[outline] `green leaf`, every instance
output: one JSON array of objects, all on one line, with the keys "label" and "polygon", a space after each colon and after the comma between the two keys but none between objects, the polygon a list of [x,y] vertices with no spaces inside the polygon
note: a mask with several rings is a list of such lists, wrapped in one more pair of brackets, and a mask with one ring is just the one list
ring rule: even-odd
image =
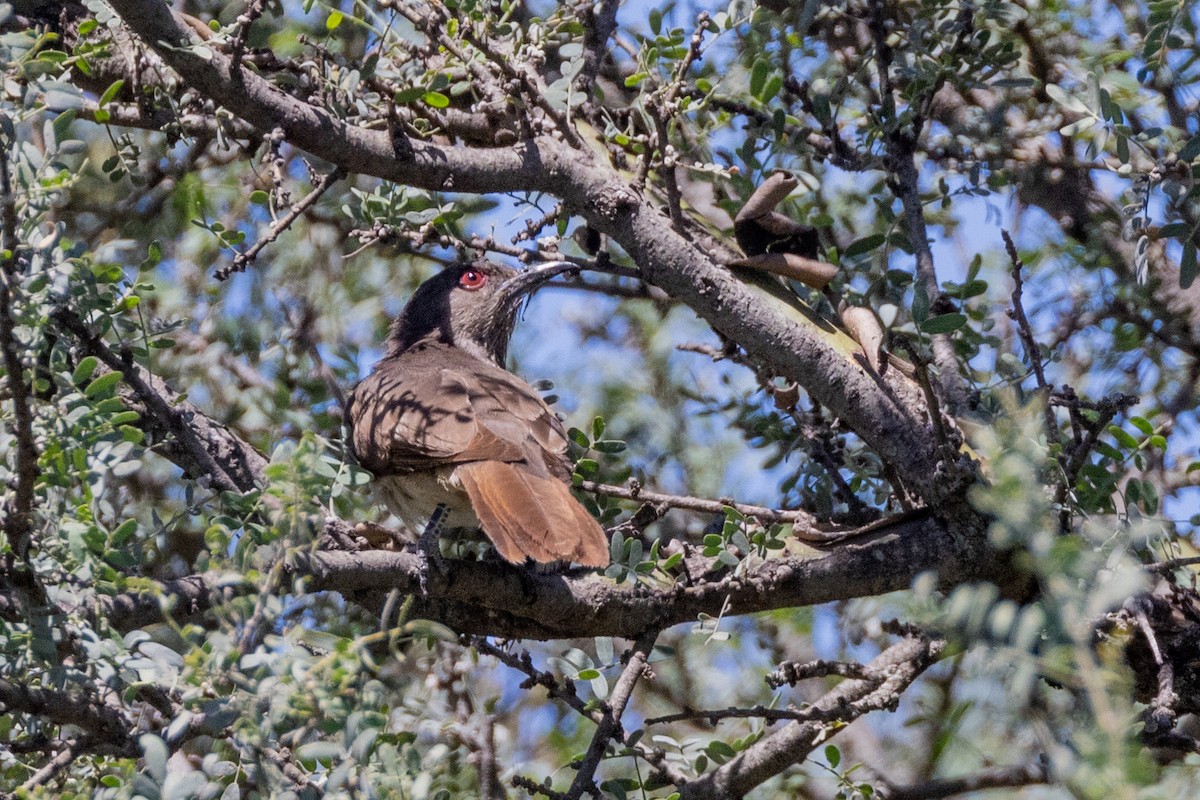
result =
[{"label": "green leaf", "polygon": [[300,745],[294,752],[299,761],[312,763],[320,761],[330,761],[341,756],[344,752],[342,746],[336,742],[330,741],[315,741]]},{"label": "green leaf", "polygon": [[750,83],[750,92],[753,97],[760,99],[766,84],[767,79],[771,68],[770,62],[766,59],[757,59],[752,68]]},{"label": "green leaf", "polygon": [[840,763],[840,751],[835,745],[829,744],[824,750],[824,754],[831,768],[836,769]]},{"label": "green leaf", "polygon": [[568,438],[577,445],[585,449],[590,449],[591,445],[591,442],[585,433],[579,429],[573,427],[568,430]]},{"label": "green leaf", "polygon": [[112,531],[109,537],[109,543],[114,547],[119,547],[129,539],[137,530],[138,524],[136,519],[127,519],[122,524]]},{"label": "green leaf", "polygon": [[600,676],[600,672],[593,668],[580,670],[576,677],[581,680],[592,680]]},{"label": "green leaf", "polygon": [[1079,99],[1070,95],[1058,85],[1052,84],[1047,84],[1045,88],[1048,96],[1053,100],[1068,110],[1080,114],[1084,114],[1088,113],[1087,106]]},{"label": "green leaf", "polygon": [[166,779],[169,751],[164,741],[159,737],[149,732],[139,737],[139,744],[144,754],[144,762],[146,769],[155,780],[160,783]]},{"label": "green leaf", "polygon": [[422,98],[425,103],[431,107],[441,109],[448,107],[450,103],[449,97],[439,92],[433,91],[429,91],[424,93]]},{"label": "green leaf", "polygon": [[410,88],[399,90],[394,95],[393,100],[396,105],[406,105],[415,101],[423,97],[426,91],[423,87],[410,87]]},{"label": "green leaf", "polygon": [[736,751],[726,742],[719,740],[714,740],[705,748],[705,752],[711,757],[716,758],[731,758],[736,755]]},{"label": "green leaf", "polygon": [[268,192],[261,190],[257,190],[252,192],[249,198],[250,203],[265,206],[269,204],[269,196]]},{"label": "green leaf", "polygon": [[1200,155],[1200,132],[1189,139],[1177,153],[1177,157],[1183,161],[1190,161]]},{"label": "green leaf", "polygon": [[89,379],[95,371],[99,363],[98,359],[93,356],[85,356],[78,364],[72,374],[72,383],[78,385]]},{"label": "green leaf", "polygon": [[1183,244],[1183,250],[1180,263],[1180,276],[1179,281],[1181,289],[1188,289],[1194,281],[1197,275],[1197,249],[1195,243],[1188,241]]},{"label": "green leaf", "polygon": [[851,258],[868,253],[876,249],[886,241],[886,236],[883,234],[874,234],[857,240],[848,246],[842,255],[845,258]]},{"label": "green leaf", "polygon": [[604,419],[600,416],[596,416],[593,420],[592,425],[592,440],[595,441],[600,440],[603,436],[605,425]]},{"label": "green leaf", "polygon": [[1121,446],[1127,450],[1136,450],[1138,447],[1138,442],[1133,436],[1116,425],[1109,425],[1107,430]]},{"label": "green leaf", "polygon": [[336,29],[340,25],[344,18],[343,13],[337,10],[333,10],[326,19],[326,26],[327,30],[332,31]]},{"label": "green leaf", "polygon": [[105,374],[95,379],[88,384],[84,391],[85,396],[89,398],[108,397],[112,395],[114,388],[123,377],[122,372],[114,371]]},{"label": "green leaf", "polygon": [[1154,433],[1154,426],[1147,420],[1140,416],[1133,416],[1128,420],[1131,424],[1144,434],[1148,436]]},{"label": "green leaf", "polygon": [[122,78],[115,81],[106,89],[97,102],[98,107],[103,107],[113,100],[123,87],[125,82]]},{"label": "green leaf", "polygon": [[[783,85],[783,78],[779,74],[775,74],[769,77],[761,98],[764,103],[768,102],[778,94]],[[782,130],[782,122],[787,120],[781,117],[782,121],[777,126],[777,130]],[[778,109],[777,114],[782,112]]]},{"label": "green leaf", "polygon": [[960,329],[966,324],[967,318],[964,314],[958,313],[950,313],[940,315],[927,319],[921,323],[920,327],[923,332],[933,334],[948,333]]}]

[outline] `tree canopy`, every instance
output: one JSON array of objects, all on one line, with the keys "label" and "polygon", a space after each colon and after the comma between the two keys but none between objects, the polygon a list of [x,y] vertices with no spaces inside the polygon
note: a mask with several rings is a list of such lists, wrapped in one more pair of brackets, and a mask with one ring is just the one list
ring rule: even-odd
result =
[{"label": "tree canopy", "polygon": [[[821,798],[1146,798],[1194,796],[1200,788],[1200,597],[1197,593],[1200,163],[1196,10],[1188,3],[866,0],[655,5],[594,2],[163,3],[159,0],[0,3],[0,357],[0,789],[6,797]],[[483,256],[513,266],[567,259],[579,270],[538,293],[518,322],[511,367],[542,390],[571,430],[574,492],[606,527],[613,561],[605,570],[524,568],[456,542],[433,564],[376,501],[342,439],[344,396],[378,357],[387,326],[419,283],[443,266]]]}]

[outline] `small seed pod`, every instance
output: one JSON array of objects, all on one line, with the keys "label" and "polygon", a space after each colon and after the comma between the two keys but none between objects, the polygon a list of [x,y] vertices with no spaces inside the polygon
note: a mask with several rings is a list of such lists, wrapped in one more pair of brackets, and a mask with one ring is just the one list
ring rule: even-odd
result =
[{"label": "small seed pod", "polygon": [[763,270],[787,278],[797,280],[812,288],[819,290],[824,289],[837,274],[837,269],[834,265],[791,253],[765,253],[729,262],[729,266]]},{"label": "small seed pod", "polygon": [[848,305],[843,301],[839,308],[839,315],[844,326],[852,338],[860,345],[866,358],[873,370],[878,371],[880,366],[880,355],[883,338],[883,331],[878,319],[872,310],[865,307]]}]

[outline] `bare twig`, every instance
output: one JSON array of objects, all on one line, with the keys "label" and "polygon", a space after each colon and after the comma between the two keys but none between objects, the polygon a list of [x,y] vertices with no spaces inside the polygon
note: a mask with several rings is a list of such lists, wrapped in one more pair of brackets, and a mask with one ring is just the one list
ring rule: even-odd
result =
[{"label": "bare twig", "polygon": [[602,0],[583,6],[584,39],[583,44],[583,66],[574,81],[575,89],[585,95],[589,95],[608,51],[608,41],[616,30],[617,24],[617,13],[620,3],[616,0]]},{"label": "bare twig", "polygon": [[869,679],[864,666],[858,663],[821,660],[817,660],[802,664],[792,662],[783,662],[773,671],[766,676],[765,680],[771,688],[778,688],[786,684],[792,686],[801,681],[819,677],[826,677],[833,675],[862,680]]},{"label": "bare twig", "polygon": [[1171,559],[1157,563],[1145,565],[1144,569],[1157,573],[1167,573],[1179,568],[1196,565],[1200,564],[1200,557],[1186,557]]},{"label": "bare twig", "polygon": [[511,668],[523,673],[528,676],[526,681],[522,683],[521,688],[528,689],[535,685],[540,685],[546,688],[550,696],[564,703],[578,713],[599,725],[602,719],[601,713],[586,708],[586,704],[575,691],[573,685],[569,682],[565,685],[557,680],[552,673],[536,670],[528,651],[523,651],[518,655],[493,645],[481,636],[465,637],[465,642],[483,654],[490,655]]},{"label": "bare twig", "polygon": [[288,214],[273,223],[265,235],[246,251],[236,255],[232,264],[218,269],[214,275],[219,280],[225,280],[233,274],[244,270],[249,264],[253,263],[261,251],[268,245],[273,242],[310,208],[315,204],[334,183],[346,175],[345,169],[338,167],[331,172],[317,178],[311,191],[291,208]]},{"label": "bare twig", "polygon": [[249,36],[251,26],[264,12],[266,5],[266,0],[252,0],[246,9],[236,20],[237,29],[230,48],[230,77],[236,81],[241,75],[241,62],[247,40]]},{"label": "bare twig", "polygon": [[90,749],[93,740],[89,737],[80,737],[64,743],[62,749],[44,765],[30,776],[17,790],[17,796],[23,796],[37,787],[45,784],[60,772],[68,767],[82,754]]},{"label": "bare twig", "polygon": [[1048,783],[1050,777],[1046,764],[1040,762],[1024,766],[992,767],[973,774],[954,778],[932,780],[914,785],[883,788],[881,796],[887,800],[937,800],[958,795],[990,789],[1023,787]]},{"label": "bare twig", "polygon": [[645,725],[652,725],[692,720],[703,720],[714,726],[721,720],[743,718],[762,719],[770,723],[781,721],[828,721],[837,720],[844,712],[839,709],[824,709],[810,708],[802,709],[791,707],[780,709],[759,705],[748,708],[730,708],[718,710],[687,710],[673,714],[647,719]]},{"label": "bare twig", "polygon": [[[1008,316],[1017,322],[1019,334],[1027,354],[1040,391],[1046,394],[1049,390],[1040,351],[1022,303],[1023,283],[1021,275],[1024,265],[1020,258],[1012,238],[1007,230],[1002,230],[1001,233],[1011,265],[1011,273],[1013,278],[1012,307],[1008,311]],[[1058,442],[1058,429],[1051,412],[1048,411],[1047,434],[1053,441]]]},{"label": "bare twig", "polygon": [[808,512],[801,510],[777,510],[766,507],[723,500],[711,500],[686,496],[676,496],[645,490],[635,482],[628,487],[622,487],[604,484],[593,481],[583,481],[580,486],[583,490],[602,495],[657,504],[664,504],[671,507],[704,513],[722,514],[728,508],[732,508],[744,515],[754,517],[763,523],[793,523],[815,526],[815,517]]},{"label": "bare twig", "polygon": [[565,800],[566,794],[552,789],[533,780],[520,775],[514,775],[510,780],[511,785],[515,788],[522,789],[529,793],[531,797],[543,796],[550,800]]}]

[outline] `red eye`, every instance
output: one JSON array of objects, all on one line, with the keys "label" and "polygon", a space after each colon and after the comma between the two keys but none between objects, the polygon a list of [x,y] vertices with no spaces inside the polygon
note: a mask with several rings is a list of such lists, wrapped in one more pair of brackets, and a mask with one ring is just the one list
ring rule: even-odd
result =
[{"label": "red eye", "polygon": [[487,278],[485,274],[477,270],[467,270],[462,273],[459,279],[459,283],[460,287],[470,290],[475,290],[480,288],[486,284]]}]

